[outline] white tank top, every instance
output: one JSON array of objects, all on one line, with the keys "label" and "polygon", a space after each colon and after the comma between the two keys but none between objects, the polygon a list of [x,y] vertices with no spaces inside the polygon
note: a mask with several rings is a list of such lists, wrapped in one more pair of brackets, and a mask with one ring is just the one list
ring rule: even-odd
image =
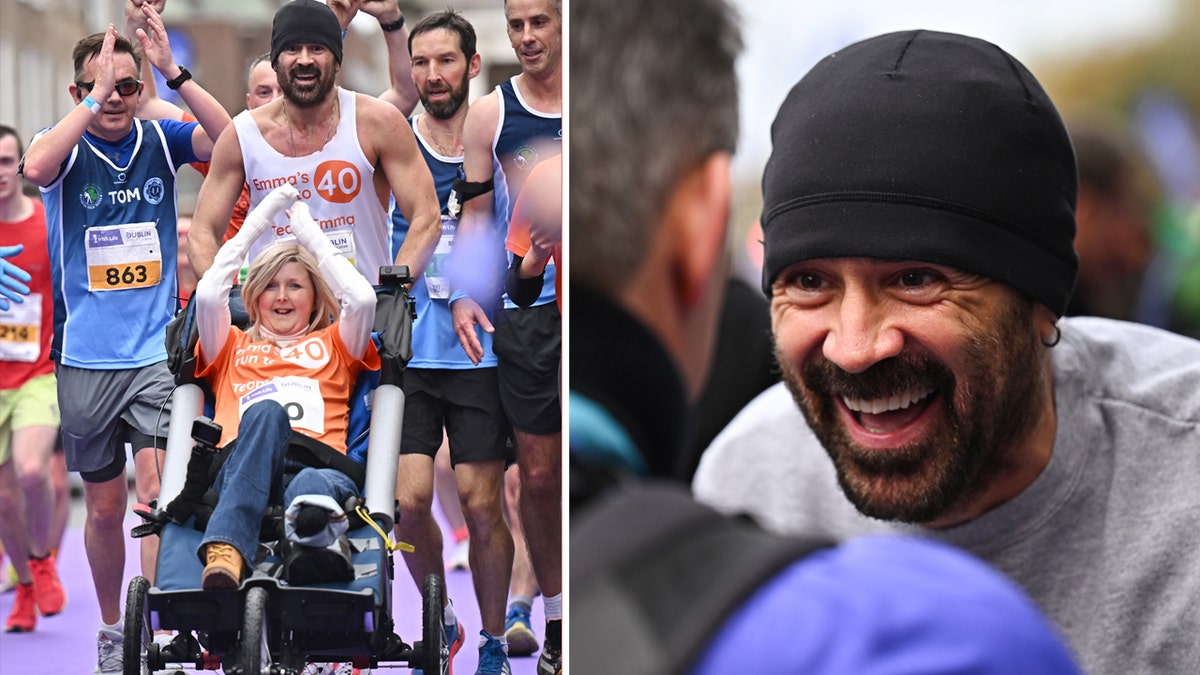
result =
[{"label": "white tank top", "polygon": [[[355,93],[338,87],[337,91],[341,114],[335,133],[320,151],[303,157],[289,157],[281,154],[268,144],[248,110],[239,114],[233,119],[241,148],[252,209],[273,189],[286,182],[293,184],[309,207],[313,217],[331,241],[370,282],[377,283],[379,266],[391,263],[389,247],[390,236],[388,216],[374,189],[374,167],[367,160],[358,142],[356,123]],[[278,214],[271,228],[250,245],[248,256],[250,262],[273,242],[294,240],[285,214]]]}]

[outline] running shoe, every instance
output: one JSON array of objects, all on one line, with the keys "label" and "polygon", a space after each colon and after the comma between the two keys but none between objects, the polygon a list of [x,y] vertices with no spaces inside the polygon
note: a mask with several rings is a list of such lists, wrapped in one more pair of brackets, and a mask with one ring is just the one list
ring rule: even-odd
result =
[{"label": "running shoe", "polygon": [[56,560],[54,554],[49,554],[41,560],[30,558],[28,564],[33,577],[33,585],[38,612],[43,616],[48,617],[60,613],[65,607],[67,603],[67,596],[56,569]]},{"label": "running shoe", "polygon": [[536,637],[531,628],[530,615],[532,609],[523,605],[513,603],[509,608],[506,616],[505,633],[508,645],[508,655],[513,656],[529,656],[538,651],[538,643]]},{"label": "running shoe", "polygon": [[[445,626],[445,636],[448,647],[448,653],[446,661],[442,662],[441,671],[441,675],[453,675],[453,659],[461,648],[464,642],[464,632],[461,622],[456,619],[455,625],[451,626]],[[423,675],[423,669],[412,669],[412,675]]]},{"label": "running shoe", "polygon": [[447,571],[469,571],[469,537],[457,543],[453,553],[447,563]]},{"label": "running shoe", "polygon": [[102,627],[99,631],[97,640],[98,660],[94,675],[124,675],[123,658],[123,632]]},{"label": "running shoe", "polygon": [[17,584],[14,602],[11,612],[5,623],[4,630],[8,632],[30,632],[34,630],[37,620],[35,606],[35,592],[33,584]]},{"label": "running shoe", "polygon": [[8,592],[14,590],[18,584],[18,578],[15,569],[10,562],[4,564],[3,572],[0,575],[0,593]]},{"label": "running shoe", "polygon": [[511,675],[511,669],[505,645],[501,644],[498,639],[490,635],[485,630],[479,633],[484,638],[480,647],[479,663],[475,675]]},{"label": "running shoe", "polygon": [[453,675],[453,661],[456,655],[459,651],[464,643],[465,635],[461,622],[456,619],[455,626],[446,626],[446,641],[448,645],[448,654],[446,662],[442,665],[442,675]]},{"label": "running shoe", "polygon": [[561,675],[562,671],[561,658],[561,619],[548,621],[546,627],[546,638],[542,653],[537,666],[537,675]]}]

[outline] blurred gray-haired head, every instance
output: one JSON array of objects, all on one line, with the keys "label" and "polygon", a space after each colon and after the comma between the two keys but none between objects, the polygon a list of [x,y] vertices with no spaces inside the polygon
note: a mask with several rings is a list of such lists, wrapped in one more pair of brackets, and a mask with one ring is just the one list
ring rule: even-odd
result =
[{"label": "blurred gray-haired head", "polygon": [[735,62],[743,46],[736,12],[723,0],[572,0],[570,18],[570,248],[582,253],[571,258],[571,283],[616,290],[638,269],[671,190],[686,173],[716,152],[734,152],[738,134],[738,97]]}]

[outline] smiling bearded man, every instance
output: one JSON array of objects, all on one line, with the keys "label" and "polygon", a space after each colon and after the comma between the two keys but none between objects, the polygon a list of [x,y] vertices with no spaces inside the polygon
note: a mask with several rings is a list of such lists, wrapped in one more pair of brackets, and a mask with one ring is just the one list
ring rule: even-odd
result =
[{"label": "smiling bearded man", "polygon": [[[331,242],[370,281],[376,283],[380,266],[394,263],[407,266],[414,279],[422,275],[441,234],[440,217],[434,184],[405,117],[392,104],[336,86],[343,55],[341,29],[336,14],[319,0],[292,0],[277,9],[272,25],[270,57],[283,97],[237,115],[214,149],[212,168],[201,189],[188,241],[189,260],[200,276],[208,269],[224,236],[243,183],[247,185],[251,208],[258,205],[273,189],[286,182],[294,185]],[[266,232],[249,247],[251,261],[272,244],[293,239],[287,218],[280,214]],[[388,206],[391,195],[411,226],[396,256],[391,256]]]},{"label": "smiling bearded man", "polygon": [[[985,333],[973,336],[964,349],[964,368],[957,375],[934,357],[906,352],[878,363],[859,374],[848,373],[822,356],[803,366],[800,372],[784,354],[776,354],[786,386],[834,463],[842,490],[861,513],[876,518],[926,524],[963,509],[974,496],[1014,466],[1010,456],[1013,445],[1029,432],[1046,400],[1037,342],[1024,327],[1030,325],[1034,309],[1032,301],[1017,296]],[[869,448],[856,442],[851,426],[877,436],[902,429],[931,416],[927,435],[890,448]]]},{"label": "smiling bearded man", "polygon": [[1060,629],[1088,673],[1193,672],[1200,653],[1192,628],[1200,621],[1200,343],[1143,326],[1095,318],[1063,318],[1079,269],[1074,242],[1077,174],[1071,141],[1051,100],[1028,69],[993,44],[959,35],[912,30],[880,36],[848,46],[817,64],[788,94],[772,127],[773,152],[763,175],[764,291],[769,294],[776,356],[785,380],[750,403],[706,450],[692,485],[697,498],[727,511],[752,514],[771,530],[840,538],[874,532],[911,532],[961,546],[1020,583]]}]

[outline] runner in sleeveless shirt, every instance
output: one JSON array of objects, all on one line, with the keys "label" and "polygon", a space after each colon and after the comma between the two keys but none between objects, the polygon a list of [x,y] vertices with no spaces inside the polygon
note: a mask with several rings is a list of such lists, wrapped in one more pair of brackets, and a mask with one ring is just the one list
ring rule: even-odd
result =
[{"label": "runner in sleeveless shirt", "polygon": [[[452,185],[462,172],[462,126],[468,112],[467,101],[470,80],[481,71],[474,27],[459,14],[449,9],[426,17],[411,30],[412,72],[425,112],[410,119],[426,162],[433,174],[442,211],[442,234],[431,264],[413,286],[418,318],[413,329],[413,356],[405,373],[406,402],[398,490],[402,514],[396,526],[397,538],[414,544],[417,550],[404,556],[417,587],[426,575],[443,573],[441,531],[433,517],[434,459],[446,432],[454,475],[472,545],[469,552],[485,643],[480,652],[480,672],[499,672],[508,663],[501,642],[505,633],[505,606],[515,545],[503,517],[501,496],[506,464],[513,456],[507,445],[509,428],[499,400],[496,367],[489,334],[478,332],[486,354],[478,365],[469,360],[456,339],[449,303],[450,290],[443,264],[454,244],[458,219],[452,208]],[[452,654],[461,646],[465,632],[448,603],[444,618]],[[401,244],[408,225],[401,213],[393,212],[393,248]]]},{"label": "runner in sleeveless shirt", "polygon": [[[194,268],[202,276],[210,265],[227,225],[242,184],[248,185],[252,207],[279,184],[292,183],[327,236],[369,281],[377,282],[379,265],[391,263],[387,207],[390,192],[413,225],[395,260],[416,276],[422,274],[440,235],[436,198],[431,179],[404,118],[393,105],[334,86],[342,55],[341,29],[332,9],[315,0],[292,0],[276,13],[272,33],[271,58],[284,96],[255,110],[239,114],[214,151],[213,168],[200,193],[187,249]],[[251,259],[272,242],[292,238],[286,218],[277,217],[273,227],[249,248]]]},{"label": "runner in sleeveless shirt", "polygon": [[[542,297],[529,309],[517,309],[507,298],[497,317],[494,346],[499,362],[501,400],[513,426],[522,483],[520,510],[536,576],[543,592],[547,619],[546,643],[539,662],[539,674],[551,675],[561,669],[559,652],[561,629],[561,412],[559,386],[561,320],[554,302],[554,265],[548,265]],[[505,12],[509,39],[523,71],[472,105],[464,127],[464,168],[467,182],[481,184],[482,194],[463,204],[462,238],[475,242],[494,242],[497,252],[502,250],[513,202],[529,172],[539,160],[561,152],[561,97],[562,93],[561,6],[556,0],[505,0]],[[476,323],[491,333],[492,325],[477,302],[459,290],[451,298],[459,340],[474,362],[482,357],[482,349],[474,331]]]}]

